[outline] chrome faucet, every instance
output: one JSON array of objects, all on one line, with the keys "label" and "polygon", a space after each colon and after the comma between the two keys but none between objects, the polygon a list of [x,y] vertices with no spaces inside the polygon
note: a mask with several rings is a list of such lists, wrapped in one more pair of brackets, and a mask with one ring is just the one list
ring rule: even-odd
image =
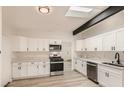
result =
[{"label": "chrome faucet", "polygon": [[116,51],[115,58],[116,61],[119,65],[120,63],[120,54],[117,52]]}]

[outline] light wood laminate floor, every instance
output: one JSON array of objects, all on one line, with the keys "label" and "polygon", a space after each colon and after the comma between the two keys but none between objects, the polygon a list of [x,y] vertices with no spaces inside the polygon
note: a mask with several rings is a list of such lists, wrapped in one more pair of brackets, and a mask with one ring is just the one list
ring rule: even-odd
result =
[{"label": "light wood laminate floor", "polygon": [[29,79],[14,81],[7,86],[10,87],[98,87],[98,85],[88,79],[79,73],[74,71],[70,71],[66,72],[64,73],[66,74],[59,76],[46,77],[42,78]]}]

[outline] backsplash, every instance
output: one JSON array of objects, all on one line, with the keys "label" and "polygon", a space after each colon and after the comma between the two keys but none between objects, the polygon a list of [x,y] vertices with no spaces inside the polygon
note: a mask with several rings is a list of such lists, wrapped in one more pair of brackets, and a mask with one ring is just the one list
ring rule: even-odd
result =
[{"label": "backsplash", "polygon": [[[76,52],[76,56],[79,57],[86,58],[90,58],[103,59],[111,60],[115,60],[115,53],[118,51],[85,51],[83,52]],[[117,52],[120,54],[120,60],[124,65],[124,52],[122,51]]]},{"label": "backsplash", "polygon": [[34,60],[45,59],[49,59],[49,52],[13,52],[12,58],[12,62],[14,60]]}]

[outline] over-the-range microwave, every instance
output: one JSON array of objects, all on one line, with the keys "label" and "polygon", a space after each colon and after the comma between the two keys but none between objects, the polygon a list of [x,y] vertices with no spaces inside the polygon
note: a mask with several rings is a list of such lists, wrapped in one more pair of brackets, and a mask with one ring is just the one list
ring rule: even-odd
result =
[{"label": "over-the-range microwave", "polygon": [[61,51],[62,47],[62,45],[51,45],[50,43],[49,48],[49,50],[52,51]]}]

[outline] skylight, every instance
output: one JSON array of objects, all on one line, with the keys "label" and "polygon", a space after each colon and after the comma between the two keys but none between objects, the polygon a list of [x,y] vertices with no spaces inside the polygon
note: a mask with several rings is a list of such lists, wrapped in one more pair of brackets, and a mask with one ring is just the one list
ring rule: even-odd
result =
[{"label": "skylight", "polygon": [[94,9],[90,8],[77,6],[73,6],[69,8],[71,9],[70,10],[74,11],[83,12],[90,12]]}]

